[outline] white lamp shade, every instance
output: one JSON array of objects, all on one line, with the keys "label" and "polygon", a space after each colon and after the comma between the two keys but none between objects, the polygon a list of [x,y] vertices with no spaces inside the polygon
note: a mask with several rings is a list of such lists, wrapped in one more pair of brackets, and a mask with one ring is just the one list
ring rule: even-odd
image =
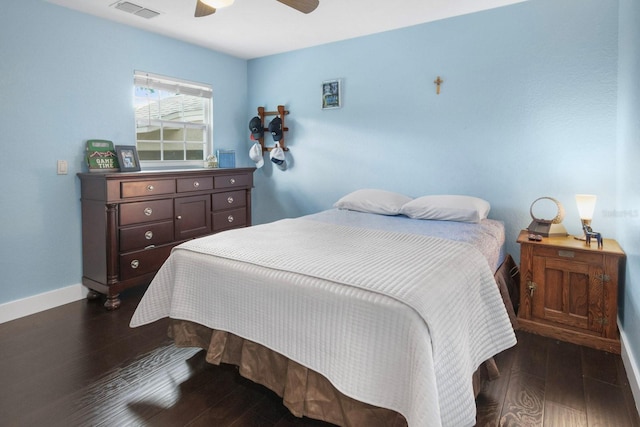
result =
[{"label": "white lamp shade", "polygon": [[208,5],[217,9],[219,8],[223,8],[232,5],[234,2],[234,0],[200,0],[204,3]]},{"label": "white lamp shade", "polygon": [[580,219],[592,220],[595,208],[596,200],[596,195],[580,194],[575,195],[577,205]]}]

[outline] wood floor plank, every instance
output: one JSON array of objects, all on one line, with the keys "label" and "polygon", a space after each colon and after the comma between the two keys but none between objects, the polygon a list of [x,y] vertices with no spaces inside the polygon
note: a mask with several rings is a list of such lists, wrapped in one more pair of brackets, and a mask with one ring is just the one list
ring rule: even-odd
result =
[{"label": "wood floor plank", "polygon": [[503,411],[500,421],[500,426],[526,426],[530,427],[543,425],[543,415],[545,386],[544,379],[527,373],[523,371],[512,370],[509,386],[503,407]]},{"label": "wood floor plank", "polygon": [[512,367],[517,354],[517,348],[513,347],[502,352],[494,357],[496,363],[500,370],[500,376],[492,381],[488,381],[483,384],[481,390],[476,399],[477,412],[476,415],[476,427],[493,427],[498,426],[502,412],[503,406],[509,383]]},{"label": "wood floor plank", "polygon": [[[251,419],[256,419],[265,424],[274,425],[284,417],[291,413],[282,403],[282,398],[262,385],[256,384],[251,384],[250,386],[258,388],[263,397],[258,403],[249,410],[240,418],[236,422],[236,424],[243,425],[251,425]],[[245,380],[249,383],[251,381]],[[328,426],[330,424],[324,423]]]},{"label": "wood floor plank", "polygon": [[549,401],[545,401],[544,414],[544,426],[565,427],[587,427],[587,416],[586,412],[582,410],[578,410]]},{"label": "wood floor plank", "polygon": [[585,401],[583,383],[583,372],[581,356],[581,347],[574,344],[560,341],[552,341],[547,344],[548,354],[548,360],[545,393],[545,402],[551,402],[574,409],[579,413],[585,413]]},{"label": "wood floor plank", "polygon": [[620,384],[620,379],[618,375],[618,366],[616,360],[621,358],[619,356],[612,353],[601,351],[586,347],[581,347],[582,353],[582,359],[584,375],[587,377],[599,380],[606,383],[618,385]]},{"label": "wood floor plank", "polygon": [[[180,391],[180,397],[172,406],[168,407],[148,420],[149,425],[173,427],[186,425],[198,418],[202,413],[206,412],[209,408],[220,405],[223,400],[239,386],[239,376],[235,367],[227,365],[216,366],[210,365],[179,385]],[[148,405],[153,403],[141,401],[130,404],[131,410],[136,410],[141,405]]]},{"label": "wood floor plank", "polygon": [[[177,349],[171,345],[153,351],[150,355],[122,368],[111,371],[98,381],[83,389],[78,397],[76,410],[69,420],[72,424],[87,419],[91,419],[95,425],[126,425],[130,423],[138,423],[156,414],[153,410],[143,414],[127,410],[130,404],[143,401],[153,401],[159,411],[174,404],[180,396],[179,387],[175,386],[186,380],[191,374],[189,366],[184,362],[198,351],[194,349]],[[132,414],[136,417],[130,418]]]},{"label": "wood floor plank", "polygon": [[264,396],[261,391],[252,387],[240,386],[235,389],[216,405],[211,406],[193,421],[187,424],[190,427],[230,426],[244,414],[258,403]]},{"label": "wood floor plank", "polygon": [[587,409],[588,426],[615,427],[632,427],[632,423],[629,416],[625,400],[622,394],[622,389],[618,386],[587,377],[585,377],[584,381]]},{"label": "wood floor plank", "polygon": [[517,331],[517,338],[519,343],[516,347],[517,352],[513,365],[513,370],[524,372],[542,378],[546,378],[548,354],[547,347],[551,339],[533,334],[525,333],[521,331]]}]

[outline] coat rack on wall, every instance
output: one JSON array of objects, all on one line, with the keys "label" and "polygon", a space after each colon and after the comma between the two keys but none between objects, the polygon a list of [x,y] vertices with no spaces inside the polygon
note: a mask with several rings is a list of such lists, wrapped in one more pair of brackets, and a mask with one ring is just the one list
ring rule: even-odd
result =
[{"label": "coat rack on wall", "polygon": [[[264,107],[257,107],[258,115],[260,118],[263,129],[268,133],[268,123],[265,128],[265,117],[272,116],[279,116],[281,120],[282,124],[282,129],[283,133],[282,137],[280,141],[278,141],[281,148],[285,151],[289,151],[285,143],[285,137],[284,132],[288,131],[288,129],[285,125],[285,115],[289,115],[289,111],[284,109],[286,108],[282,105],[277,106],[277,111],[265,111]],[[258,139],[260,144],[261,144],[263,152],[271,151],[274,147],[266,147],[264,141],[264,136]]]}]

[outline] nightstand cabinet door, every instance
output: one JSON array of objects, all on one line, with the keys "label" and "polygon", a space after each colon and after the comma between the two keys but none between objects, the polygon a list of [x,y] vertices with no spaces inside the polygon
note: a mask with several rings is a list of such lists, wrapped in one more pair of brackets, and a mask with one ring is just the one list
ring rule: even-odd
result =
[{"label": "nightstand cabinet door", "polygon": [[583,262],[573,262],[562,259],[533,256],[533,282],[536,286],[532,300],[532,318],[545,320],[577,328],[587,329],[598,333],[602,331],[602,311],[603,301],[602,282],[595,279],[601,274],[601,269]]}]

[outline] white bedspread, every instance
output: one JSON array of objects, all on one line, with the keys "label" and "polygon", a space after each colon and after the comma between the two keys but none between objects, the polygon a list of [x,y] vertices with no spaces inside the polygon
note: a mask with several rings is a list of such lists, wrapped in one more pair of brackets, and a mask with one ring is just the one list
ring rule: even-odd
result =
[{"label": "white bedspread", "polygon": [[324,375],[343,393],[364,402],[398,411],[406,417],[410,426],[462,426],[475,424],[475,404],[471,381],[472,374],[484,360],[515,344],[515,336],[491,271],[484,257],[472,245],[438,238],[343,226],[302,219],[294,219],[230,231],[190,241],[176,248],[156,276],[133,316],[130,326],[135,327],[167,317],[197,322],[211,328],[228,331],[268,347]]}]

